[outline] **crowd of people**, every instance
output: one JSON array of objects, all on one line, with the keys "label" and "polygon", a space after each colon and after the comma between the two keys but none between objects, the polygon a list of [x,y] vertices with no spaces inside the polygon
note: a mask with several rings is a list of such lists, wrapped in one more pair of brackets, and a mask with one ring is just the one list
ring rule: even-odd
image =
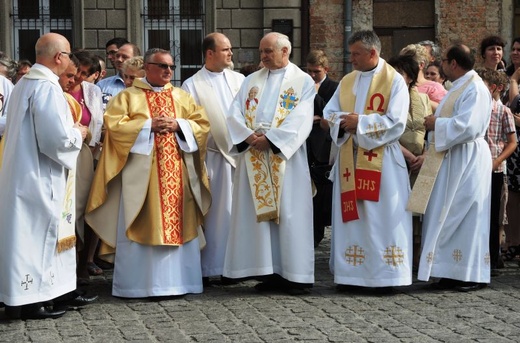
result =
[{"label": "crowd of people", "polygon": [[339,292],[362,291],[389,295],[394,287],[411,285],[413,272],[422,282],[437,278],[431,288],[474,291],[487,286],[506,260],[520,255],[520,150],[517,145],[520,107],[520,38],[512,41],[510,66],[506,68],[503,53],[505,43],[498,35],[483,38],[480,48],[481,67],[475,66],[476,54],[463,44],[454,44],[442,51],[432,40],[408,45],[387,61],[380,57],[382,43],[374,32],[366,29],[349,36],[348,45],[353,71],[337,82],[328,77],[329,63],[324,50],[311,50],[302,69],[289,61],[292,46],[287,36],[273,31],[259,40],[260,65],[244,69],[244,75],[233,70],[232,42],[223,33],[209,33],[202,42],[204,66],[178,88],[170,83],[176,66],[172,52],[154,47],[142,54],[138,46],[121,37],[106,42],[106,54],[116,74],[106,78],[105,59],[83,49],[72,49],[66,38],[56,33],[45,34],[36,42],[36,63],[0,57],[0,203],[0,300],[9,319],[61,318],[69,308],[88,305],[98,299],[88,291],[90,276],[103,274],[103,268],[113,268],[112,294],[126,299],[199,293],[213,284],[229,285],[253,278],[258,292],[280,291],[292,295],[307,294],[314,283],[314,251],[331,227],[330,269]]}]

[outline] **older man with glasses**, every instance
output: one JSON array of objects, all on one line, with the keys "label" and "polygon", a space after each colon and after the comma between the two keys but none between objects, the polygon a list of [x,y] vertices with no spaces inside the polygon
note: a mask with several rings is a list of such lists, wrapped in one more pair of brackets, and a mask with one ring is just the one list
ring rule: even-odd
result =
[{"label": "older man with glasses", "polygon": [[173,87],[170,81],[174,67],[173,58],[169,51],[158,49],[149,49],[144,57],[144,67],[147,77],[134,80],[133,86],[126,89],[113,98],[105,114],[106,135],[103,149],[94,180],[87,209],[87,221],[108,246],[107,251],[116,249],[112,295],[129,298],[159,296],[168,296],[202,292],[200,249],[203,244],[201,225],[210,203],[208,180],[204,164],[209,123],[203,108],[197,105],[192,97],[180,88]]},{"label": "older man with glasses", "polygon": [[[7,318],[31,319],[54,318],[62,316],[67,308],[63,294],[67,297],[67,303],[83,305],[96,298],[87,299],[72,293],[76,288],[76,259],[74,225],[74,171],[78,154],[88,129],[73,122],[70,110],[58,81],[58,76],[66,70],[70,62],[70,45],[66,38],[56,33],[48,33],[39,38],[36,44],[36,63],[30,71],[15,87],[10,98],[10,115],[7,123],[2,164],[0,172],[0,184],[2,191],[0,195],[0,259],[0,301],[5,303]],[[61,296],[61,308],[44,306],[44,303]]]}]

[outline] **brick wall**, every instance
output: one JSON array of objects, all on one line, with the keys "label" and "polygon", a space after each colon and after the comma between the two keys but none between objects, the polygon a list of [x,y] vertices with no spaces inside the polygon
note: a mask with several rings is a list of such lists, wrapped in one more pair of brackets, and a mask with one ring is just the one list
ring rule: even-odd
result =
[{"label": "brick wall", "polygon": [[[481,39],[490,34],[496,34],[500,35],[509,42],[511,41],[513,24],[512,23],[512,0],[484,0],[461,1],[457,0],[432,0],[435,4],[435,24],[436,39],[443,48],[448,47],[453,41],[460,40],[472,48],[478,49]],[[333,79],[339,80],[343,75],[344,6],[344,0],[310,0],[310,49],[323,49],[327,54],[331,63],[331,69],[329,73]],[[372,0],[353,0],[353,19],[352,32],[364,29],[372,29],[374,24],[374,5]],[[383,45],[390,44],[391,40],[382,40]],[[385,15],[394,16],[390,11]],[[411,1],[407,6],[414,6]],[[417,16],[422,15],[418,9]],[[481,58],[477,55],[477,61]]]},{"label": "brick wall", "polygon": [[[468,1],[443,0],[438,2],[436,9],[438,18],[437,33],[437,39],[442,48],[446,48],[456,41],[460,41],[472,48],[478,49],[481,40],[485,37],[492,34],[496,34],[500,35],[502,31],[502,9],[503,1],[495,0],[482,0]],[[480,56],[476,56],[478,61],[480,61]]]},{"label": "brick wall", "polygon": [[328,1],[316,0],[310,0],[310,48],[324,50],[328,57],[330,66],[329,75],[334,80],[340,80],[343,74],[343,49],[344,31],[343,8],[343,1],[339,0]]}]

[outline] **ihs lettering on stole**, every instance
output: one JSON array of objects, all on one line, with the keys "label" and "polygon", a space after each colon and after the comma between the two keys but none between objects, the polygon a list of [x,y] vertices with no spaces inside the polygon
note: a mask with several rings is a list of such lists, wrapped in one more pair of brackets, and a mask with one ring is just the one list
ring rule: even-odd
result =
[{"label": "ihs lettering on stole", "polygon": [[357,178],[357,181],[356,190],[375,191],[376,189],[376,184],[374,180]]},{"label": "ihs lettering on stole", "polygon": [[385,133],[387,129],[385,124],[383,123],[377,122],[374,124],[369,124],[367,127],[366,136],[373,139],[379,139]]},{"label": "ihs lettering on stole", "polygon": [[352,200],[347,200],[342,202],[343,210],[343,212],[349,212],[354,211],[355,207],[354,206],[354,201]]}]

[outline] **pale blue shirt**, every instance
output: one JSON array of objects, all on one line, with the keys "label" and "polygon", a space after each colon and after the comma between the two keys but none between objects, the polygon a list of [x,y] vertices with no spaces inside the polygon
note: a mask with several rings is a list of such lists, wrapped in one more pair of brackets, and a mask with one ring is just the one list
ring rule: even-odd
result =
[{"label": "pale blue shirt", "polygon": [[116,75],[109,77],[98,82],[96,85],[101,89],[102,93],[103,105],[103,109],[106,109],[106,106],[110,99],[118,94],[118,93],[126,88],[124,81],[118,73]]}]

